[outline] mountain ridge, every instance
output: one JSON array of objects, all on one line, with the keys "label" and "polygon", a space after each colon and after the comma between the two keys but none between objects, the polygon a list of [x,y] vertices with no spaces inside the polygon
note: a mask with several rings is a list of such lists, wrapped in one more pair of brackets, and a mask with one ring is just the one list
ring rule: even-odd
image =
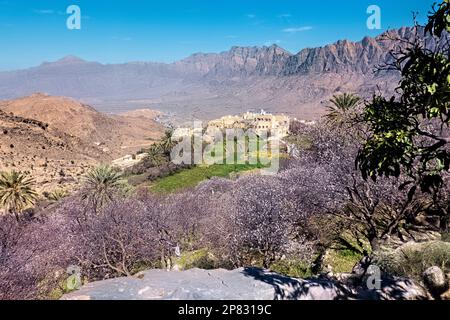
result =
[{"label": "mountain ridge", "polygon": [[52,95],[71,97],[91,105],[101,112],[118,113],[136,109],[148,108],[175,115],[178,122],[196,119],[207,120],[229,114],[264,108],[270,111],[287,113],[293,116],[310,119],[319,117],[323,113],[324,103],[334,94],[344,90],[368,97],[380,87],[385,92],[393,92],[398,79],[394,73],[374,74],[377,65],[389,62],[391,51],[398,45],[393,41],[385,41],[386,36],[410,39],[417,29],[407,27],[388,31],[374,38],[366,37],[357,42],[342,40],[317,48],[306,48],[294,54],[277,45],[258,47],[233,47],[229,50],[218,53],[197,53],[171,64],[151,62],[135,62],[120,64],[105,64],[87,61],[71,56],[34,68],[9,72],[0,72],[0,99],[9,99],[28,95],[38,91],[47,92]]},{"label": "mountain ridge", "polygon": [[[383,38],[387,35],[393,35],[402,38],[411,38],[414,27],[403,27],[398,29],[390,29],[375,37],[366,36],[358,41],[352,41],[345,39],[338,40],[328,45],[316,47],[307,47],[302,49],[296,53],[292,53],[286,49],[277,44],[258,46],[233,46],[228,50],[217,52],[200,52],[194,53],[184,58],[171,63],[167,63],[154,61],[134,61],[119,63],[103,63],[95,61],[88,61],[73,55],[67,55],[55,61],[44,62],[39,66],[48,65],[53,65],[57,66],[62,65],[97,64],[103,66],[144,65],[157,66],[176,67],[188,63],[194,63],[199,60],[212,60],[223,57],[235,58],[236,56],[241,57],[257,57],[261,55],[270,54],[274,56],[284,57],[286,60],[304,57],[308,52],[320,52],[327,49],[331,53],[337,52],[341,48],[348,49],[353,46],[374,47],[378,46],[383,48],[392,49],[390,46],[380,44],[387,41]],[[13,71],[23,71],[37,67],[32,67]],[[285,72],[282,74],[295,74],[295,72]],[[273,73],[264,73],[270,75]]]},{"label": "mountain ridge", "polygon": [[[320,49],[335,45],[339,45],[341,43],[363,43],[372,40],[377,41],[387,34],[392,34],[393,32],[397,34],[402,38],[406,36],[406,34],[415,29],[415,27],[403,27],[396,29],[389,29],[375,37],[365,36],[361,40],[355,41],[344,39],[340,39],[330,44],[317,47],[307,47],[300,49],[297,53],[293,53],[278,44],[274,43],[270,45],[254,46],[236,46],[238,45],[231,46],[229,50],[225,50],[218,52],[196,52],[184,58],[175,61],[171,63],[160,62],[156,61],[146,60],[133,61],[117,63],[103,63],[96,61],[89,61],[75,55],[66,55],[54,61],[46,61],[41,64],[63,64],[96,63],[104,66],[113,65],[136,64],[143,64],[168,65],[166,66],[174,65],[180,62],[192,60],[192,58],[212,56],[219,56],[243,50],[255,50],[259,51],[270,50],[278,50],[290,56],[300,55],[302,52],[314,49]],[[26,70],[32,68],[39,67],[37,66],[25,68],[14,70],[4,71],[0,71],[0,73],[5,72]]]}]

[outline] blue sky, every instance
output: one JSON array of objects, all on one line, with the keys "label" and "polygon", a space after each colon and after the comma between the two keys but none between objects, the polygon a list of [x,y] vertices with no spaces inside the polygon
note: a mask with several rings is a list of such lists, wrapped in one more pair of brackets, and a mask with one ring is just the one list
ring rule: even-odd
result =
[{"label": "blue sky", "polygon": [[[419,11],[419,21],[424,22],[434,0],[248,0],[125,0],[0,0],[0,70],[8,70],[38,65],[44,61],[53,61],[67,55],[75,55],[88,60],[106,63],[116,63],[132,61],[150,61],[169,62],[186,57],[195,52],[217,52],[228,50],[232,45],[247,46],[260,46],[275,43],[295,53],[303,48],[320,46],[340,39],[359,40],[367,35],[374,36],[389,28],[412,25],[412,11]],[[82,30],[70,30],[66,29],[67,7],[73,4],[80,5],[82,16]],[[382,10],[382,30],[369,30],[366,26],[368,5],[377,4]]]}]

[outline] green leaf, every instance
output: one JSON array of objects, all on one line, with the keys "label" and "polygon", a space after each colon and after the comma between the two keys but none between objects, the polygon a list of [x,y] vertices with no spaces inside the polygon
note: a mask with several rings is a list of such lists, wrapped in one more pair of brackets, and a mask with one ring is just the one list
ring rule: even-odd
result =
[{"label": "green leaf", "polygon": [[427,86],[427,89],[429,93],[433,95],[434,94],[436,93],[437,88],[437,84],[435,83],[434,82],[431,86]]}]

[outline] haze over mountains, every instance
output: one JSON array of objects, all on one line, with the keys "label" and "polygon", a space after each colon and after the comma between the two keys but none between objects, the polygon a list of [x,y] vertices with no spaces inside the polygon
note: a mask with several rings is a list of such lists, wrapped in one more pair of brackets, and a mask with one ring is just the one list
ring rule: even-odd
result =
[{"label": "haze over mountains", "polygon": [[[30,69],[0,73],[0,99],[11,99],[39,92],[75,98],[91,105],[101,112],[116,113],[134,109],[149,108],[175,115],[178,120],[201,119],[212,119],[224,115],[263,108],[273,112],[280,112],[306,119],[318,118],[332,95],[341,92],[356,92],[367,98],[377,90],[392,92],[397,84],[397,75],[390,73],[374,73],[375,67],[390,61],[390,53],[395,47],[395,42],[386,40],[385,34],[375,38],[365,37],[361,42],[340,41],[320,48],[306,48],[295,55],[276,45],[268,47],[233,47],[227,52],[206,54],[199,53],[171,64],[140,62],[106,65],[95,62],[88,62],[76,57],[70,56],[55,62],[48,62]],[[402,28],[388,32],[392,37],[411,38],[414,34],[414,28]]]}]

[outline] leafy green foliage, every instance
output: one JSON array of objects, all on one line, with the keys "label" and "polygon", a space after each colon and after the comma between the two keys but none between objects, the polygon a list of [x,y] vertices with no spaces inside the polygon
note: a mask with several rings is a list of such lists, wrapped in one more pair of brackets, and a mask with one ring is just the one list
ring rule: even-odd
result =
[{"label": "leafy green foliage", "polygon": [[429,21],[426,27],[426,32],[430,32],[434,30],[435,34],[440,37],[444,31],[450,32],[450,0],[444,0],[441,4],[434,8],[434,10],[430,13],[429,17]]},{"label": "leafy green foliage", "polygon": [[[407,49],[394,53],[395,61],[393,67],[401,73],[401,79],[398,90],[401,96],[388,98],[377,95],[371,101],[366,104],[363,119],[368,126],[370,135],[358,154],[357,162],[365,178],[370,177],[374,180],[379,176],[390,176],[399,177],[402,172],[406,173],[411,179],[403,186],[412,185],[411,195],[419,185],[424,192],[431,192],[440,188],[443,182],[442,174],[450,169],[450,153],[448,147],[450,139],[448,133],[450,117],[450,65],[448,43],[448,34],[443,35],[443,30],[448,30],[450,23],[449,1],[445,0],[441,5],[439,10],[432,15],[426,29],[430,34],[434,45],[426,44],[417,36],[413,42],[409,43]],[[422,29],[418,27],[416,32],[420,33]]]}]

